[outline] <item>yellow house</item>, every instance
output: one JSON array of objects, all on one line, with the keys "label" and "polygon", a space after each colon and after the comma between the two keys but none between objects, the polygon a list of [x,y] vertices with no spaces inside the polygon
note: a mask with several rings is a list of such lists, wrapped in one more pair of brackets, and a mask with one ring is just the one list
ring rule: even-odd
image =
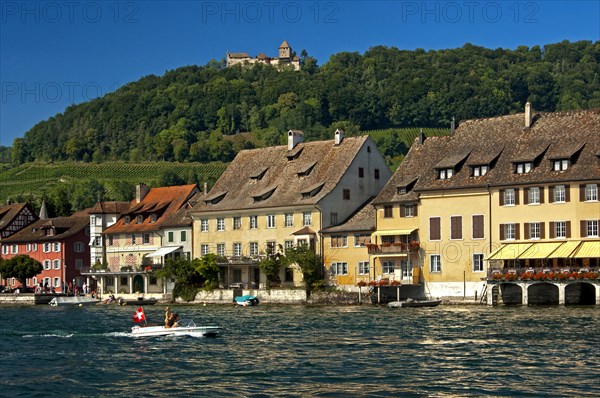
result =
[{"label": "yellow house", "polygon": [[[224,287],[260,287],[266,280],[259,270],[258,263],[267,253],[282,252],[287,248],[300,244],[308,244],[320,254],[324,255],[324,246],[321,231],[346,219],[368,200],[379,192],[392,174],[373,141],[368,136],[344,137],[344,131],[336,130],[333,141],[304,142],[303,132],[291,129],[288,134],[288,145],[240,151],[211,190],[190,212],[193,219],[194,257],[200,257],[209,253],[214,253],[227,260],[220,264],[222,268],[221,280]],[[301,275],[282,271],[281,280],[290,284],[301,284]]]},{"label": "yellow house", "polygon": [[[444,297],[480,297],[491,278],[490,267],[504,269],[511,267],[516,269],[537,267],[541,270],[556,269],[563,266],[594,268],[599,267],[598,224],[600,209],[597,192],[600,181],[600,110],[534,114],[528,103],[525,113],[491,118],[465,121],[448,137],[418,137],[404,161],[374,202],[377,212],[377,225],[371,252],[377,274],[400,268],[405,260],[422,274],[422,280],[430,295]],[[408,243],[407,250],[400,250],[385,257],[375,256],[393,242]],[[418,250],[411,257],[411,247]]]},{"label": "yellow house", "polygon": [[367,248],[371,241],[371,235],[375,228],[375,209],[371,203],[374,198],[370,198],[368,202],[341,224],[327,228],[322,231],[324,243],[324,260],[327,273],[327,280],[329,285],[344,287],[354,287],[360,282],[367,283],[371,281],[371,269],[369,255]]}]

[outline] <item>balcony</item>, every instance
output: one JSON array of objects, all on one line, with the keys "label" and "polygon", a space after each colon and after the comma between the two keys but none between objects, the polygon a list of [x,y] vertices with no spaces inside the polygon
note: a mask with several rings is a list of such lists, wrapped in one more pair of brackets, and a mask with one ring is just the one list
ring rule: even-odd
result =
[{"label": "balcony", "polygon": [[552,268],[506,268],[502,269],[490,269],[487,276],[488,282],[501,282],[530,281],[534,282],[541,281],[563,281],[586,280],[595,280],[599,279],[600,273],[600,269],[584,268],[562,268],[558,269]]},{"label": "balcony", "polygon": [[399,243],[401,242],[390,243],[374,244],[370,243],[366,244],[366,246],[370,255],[393,254],[403,254],[414,253],[418,252],[420,247],[419,242],[412,241],[409,243]]}]

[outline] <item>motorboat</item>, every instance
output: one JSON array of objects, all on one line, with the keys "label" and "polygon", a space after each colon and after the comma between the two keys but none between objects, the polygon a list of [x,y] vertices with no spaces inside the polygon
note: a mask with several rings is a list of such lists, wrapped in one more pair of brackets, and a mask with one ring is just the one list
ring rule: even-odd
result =
[{"label": "motorboat", "polygon": [[389,308],[399,308],[420,307],[435,307],[442,303],[442,299],[421,300],[417,300],[409,298],[403,301],[399,301],[389,302],[388,305]]},{"label": "motorboat", "polygon": [[213,337],[221,333],[222,327],[216,326],[197,326],[193,320],[186,320],[182,319],[175,326],[168,328],[164,326],[145,326],[137,325],[132,327],[131,336],[136,337],[172,336],[210,337]]},{"label": "motorboat", "polygon": [[129,305],[152,305],[156,304],[158,300],[154,298],[147,298],[139,297],[141,298],[133,299],[120,299],[122,298],[117,299],[117,304],[122,305],[120,306]]},{"label": "motorboat", "polygon": [[53,306],[76,305],[85,305],[96,304],[100,302],[99,299],[86,296],[58,296],[49,301],[49,305]]},{"label": "motorboat", "polygon": [[259,304],[259,300],[256,296],[250,295],[245,295],[241,296],[237,296],[233,299],[237,305],[244,306],[255,306]]}]

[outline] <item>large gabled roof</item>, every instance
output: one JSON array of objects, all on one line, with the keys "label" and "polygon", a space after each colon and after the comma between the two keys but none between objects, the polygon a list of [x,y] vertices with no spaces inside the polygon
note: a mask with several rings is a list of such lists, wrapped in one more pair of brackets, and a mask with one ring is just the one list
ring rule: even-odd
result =
[{"label": "large gabled roof", "polygon": [[90,214],[120,214],[128,210],[132,202],[122,202],[112,201],[110,202],[98,202],[94,205],[90,211]]},{"label": "large gabled roof", "polygon": [[[89,209],[76,213],[68,217],[59,217],[48,219],[40,219],[7,238],[3,239],[3,243],[23,243],[47,241],[60,241],[76,234],[89,226]],[[54,229],[56,235],[48,236],[45,232],[49,229]]]},{"label": "large gabled roof", "polygon": [[339,224],[322,230],[323,234],[332,233],[350,232],[373,231],[376,229],[376,210],[372,204],[374,197],[372,197],[366,202],[354,213],[341,223]]},{"label": "large gabled roof", "polygon": [[[126,233],[138,233],[158,230],[167,224],[172,227],[180,215],[178,212],[187,205],[188,201],[194,197],[199,191],[196,184],[187,185],[166,187],[151,188],[139,203],[133,204],[124,212],[120,216],[116,223],[105,230],[103,234]],[[137,215],[143,216],[143,222],[137,223]],[[156,221],[152,221],[151,214],[156,214]],[[129,217],[129,223],[126,222],[126,217]]]},{"label": "large gabled roof", "polygon": [[[373,203],[379,204],[418,200],[419,192],[452,189],[459,189],[535,184],[554,183],[600,179],[600,109],[567,112],[539,113],[533,119],[533,123],[529,128],[525,128],[525,117],[524,113],[490,118],[463,121],[453,136],[428,138],[422,143],[415,141],[405,159]],[[568,158],[572,163],[566,171],[552,171],[552,160],[560,158]],[[515,165],[520,162],[533,162],[532,172],[515,174]],[[447,179],[438,179],[439,166],[451,167],[455,164],[452,177]],[[484,165],[489,166],[489,171],[483,176],[472,177],[471,166]],[[417,180],[413,187],[404,194],[398,194],[398,188],[412,180]],[[461,160],[464,154],[468,155]]]},{"label": "large gabled roof", "polygon": [[334,140],[298,143],[291,151],[287,145],[240,151],[221,176],[209,193],[191,211],[200,212],[310,205],[316,204],[336,187],[363,146],[369,139],[367,135],[356,137],[345,137],[338,146]]}]

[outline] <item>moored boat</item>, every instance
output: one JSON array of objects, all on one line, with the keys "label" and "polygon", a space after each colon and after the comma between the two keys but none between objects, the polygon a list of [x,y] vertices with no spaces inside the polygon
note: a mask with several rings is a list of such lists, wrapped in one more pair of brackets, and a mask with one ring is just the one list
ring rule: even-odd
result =
[{"label": "moored boat", "polygon": [[83,305],[96,304],[100,302],[99,299],[86,296],[58,296],[49,301],[49,305],[53,306],[74,305]]},{"label": "moored boat", "polygon": [[245,295],[241,296],[237,296],[233,299],[237,305],[244,306],[254,306],[259,304],[259,300],[256,296],[250,295]]},{"label": "moored boat", "polygon": [[388,305],[389,308],[399,308],[420,307],[434,307],[439,305],[442,301],[441,299],[423,300],[415,300],[410,298],[403,301],[399,301],[389,302]]}]

